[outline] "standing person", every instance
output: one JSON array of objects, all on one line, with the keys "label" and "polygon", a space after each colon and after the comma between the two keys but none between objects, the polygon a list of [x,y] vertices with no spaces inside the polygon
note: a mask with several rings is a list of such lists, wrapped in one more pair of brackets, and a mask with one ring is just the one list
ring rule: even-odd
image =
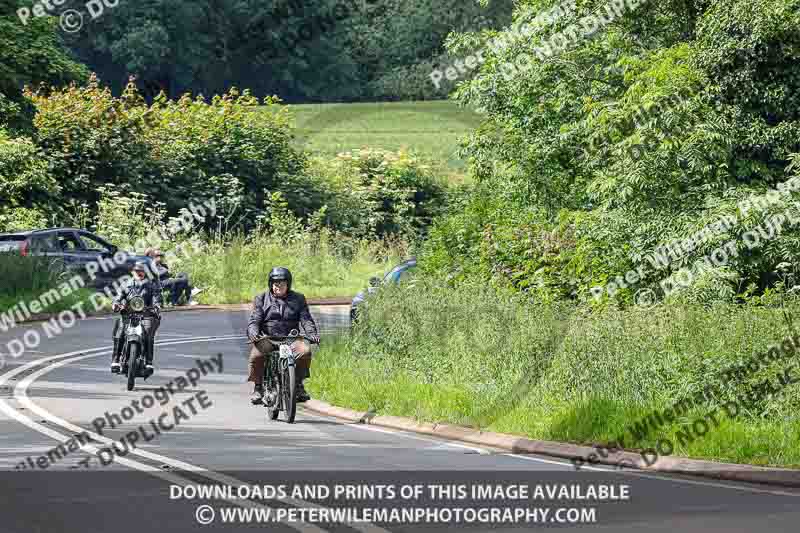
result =
[{"label": "standing person", "polygon": [[170,290],[170,305],[177,306],[182,295],[184,294],[188,305],[196,305],[199,303],[192,298],[201,292],[201,289],[194,288],[190,285],[187,274],[181,273],[175,278],[170,277],[169,267],[164,261],[164,253],[157,249],[149,248],[144,253],[149,257],[153,258],[157,268],[160,281],[163,288]]},{"label": "standing person", "polygon": [[[289,270],[283,267],[276,267],[271,270],[268,280],[268,290],[255,298],[248,325],[247,334],[250,340],[254,341],[263,335],[274,336],[287,336],[291,331],[302,326],[303,333],[311,340],[311,345],[303,339],[295,341],[292,345],[293,353],[301,355],[297,360],[297,402],[307,402],[310,398],[304,387],[303,381],[310,376],[310,369],[312,354],[312,345],[319,345],[320,339],[315,321],[311,315],[306,299],[303,294],[291,290],[292,276]],[[278,349],[266,339],[259,342],[254,342],[249,357],[249,373],[248,382],[255,382],[251,403],[256,404],[262,403],[264,394],[263,381],[266,355]]]}]

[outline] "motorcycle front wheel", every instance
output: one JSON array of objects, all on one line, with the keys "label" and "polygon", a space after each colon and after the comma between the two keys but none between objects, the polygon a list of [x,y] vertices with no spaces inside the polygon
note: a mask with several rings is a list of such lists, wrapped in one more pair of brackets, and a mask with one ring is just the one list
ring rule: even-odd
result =
[{"label": "motorcycle front wheel", "polygon": [[284,382],[282,385],[282,390],[284,402],[284,409],[286,421],[289,423],[294,423],[296,412],[296,383],[295,385],[296,370],[295,366],[288,366],[283,370]]},{"label": "motorcycle front wheel", "polygon": [[138,365],[139,347],[135,342],[128,345],[128,355],[127,390],[131,392],[134,388]]},{"label": "motorcycle front wheel", "polygon": [[266,385],[267,392],[271,393],[276,391],[274,405],[267,408],[268,410],[270,420],[277,420],[280,410],[281,390],[277,379],[273,378],[274,373],[270,372],[264,382]]}]

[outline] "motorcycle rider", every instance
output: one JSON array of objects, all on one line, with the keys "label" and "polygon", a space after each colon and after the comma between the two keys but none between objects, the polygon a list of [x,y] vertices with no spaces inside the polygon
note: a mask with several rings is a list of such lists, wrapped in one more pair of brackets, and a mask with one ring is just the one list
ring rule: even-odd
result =
[{"label": "motorcycle rider", "polygon": [[250,401],[255,405],[262,402],[264,394],[263,380],[266,355],[279,348],[265,339],[255,343],[255,340],[263,335],[274,336],[287,336],[292,329],[298,329],[300,325],[305,335],[311,340],[311,345],[302,338],[292,344],[293,353],[301,355],[297,360],[297,402],[304,402],[311,399],[303,385],[303,381],[310,376],[310,366],[312,354],[312,345],[319,345],[320,340],[316,324],[310,313],[306,299],[303,294],[291,290],[292,278],[291,272],[282,266],[271,269],[268,279],[268,290],[255,298],[247,329],[248,338],[254,343],[249,358],[249,373],[248,382],[255,382],[254,391]]},{"label": "motorcycle rider", "polygon": [[147,343],[146,358],[146,369],[148,374],[152,374],[153,370],[154,339],[161,322],[162,290],[158,279],[147,279],[148,266],[143,262],[137,262],[133,268],[134,279],[123,286],[112,305],[112,311],[117,312],[122,311],[121,317],[116,320],[113,332],[114,350],[111,368],[112,373],[119,373],[121,369],[119,361],[122,354],[124,340],[122,336],[129,321],[127,314],[124,309],[128,300],[137,296],[142,297],[146,307],[144,316],[142,320],[142,325]]}]

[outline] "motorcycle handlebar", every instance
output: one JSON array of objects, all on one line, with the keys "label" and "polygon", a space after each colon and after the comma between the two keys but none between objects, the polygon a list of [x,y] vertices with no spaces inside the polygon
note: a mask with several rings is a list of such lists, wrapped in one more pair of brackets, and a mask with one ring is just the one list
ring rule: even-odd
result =
[{"label": "motorcycle handlebar", "polygon": [[[148,311],[152,312],[158,309],[160,313],[160,308],[157,308],[154,306],[148,306],[143,309],[140,313],[144,313]],[[120,306],[117,312],[132,312],[127,305],[120,305]]]},{"label": "motorcycle handlebar", "polygon": [[297,334],[299,335],[277,336],[273,336],[263,335],[258,337],[254,339],[249,340],[249,343],[253,344],[262,340],[269,340],[278,342],[290,339],[304,339],[309,341],[313,340],[307,336],[303,334]]}]

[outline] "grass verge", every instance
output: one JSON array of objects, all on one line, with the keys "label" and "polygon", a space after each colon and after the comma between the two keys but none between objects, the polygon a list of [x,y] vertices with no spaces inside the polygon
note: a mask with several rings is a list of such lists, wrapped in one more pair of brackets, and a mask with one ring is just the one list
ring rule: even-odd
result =
[{"label": "grass verge", "polygon": [[[780,309],[726,306],[707,308],[673,307],[589,315],[578,309],[536,307],[505,300],[479,288],[451,291],[421,284],[382,291],[370,304],[351,338],[329,343],[317,356],[309,389],[316,398],[341,406],[433,422],[445,422],[539,439],[584,444],[609,443],[625,435],[625,449],[641,450],[656,446],[660,439],[668,438],[674,446],[673,455],[735,463],[788,467],[800,467],[800,448],[796,444],[800,435],[800,383],[790,384],[777,393],[765,396],[733,420],[721,415],[704,436],[681,440],[675,436],[716,408],[721,414],[723,401],[705,401],[665,425],[647,430],[644,436],[634,437],[631,425],[656,409],[662,410],[712,384],[719,384],[724,369],[740,364],[788,335]],[[759,382],[792,365],[797,379],[798,350],[790,359],[776,362],[743,380],[735,380],[720,388],[727,399],[755,390]],[[800,311],[800,304],[794,303],[791,312]]]},{"label": "grass verge", "polygon": [[[0,286],[0,312],[6,312],[15,308],[21,303],[34,314],[43,313],[56,313],[73,308],[81,302],[88,302],[88,298],[95,292],[90,289],[82,288],[65,290],[59,293],[57,297],[41,298],[44,294],[53,289],[59,289],[63,281],[49,270],[49,262],[45,259],[34,257],[25,257],[15,254],[0,254],[0,279],[4,280]],[[36,302],[40,305],[31,309],[31,302]]]}]

